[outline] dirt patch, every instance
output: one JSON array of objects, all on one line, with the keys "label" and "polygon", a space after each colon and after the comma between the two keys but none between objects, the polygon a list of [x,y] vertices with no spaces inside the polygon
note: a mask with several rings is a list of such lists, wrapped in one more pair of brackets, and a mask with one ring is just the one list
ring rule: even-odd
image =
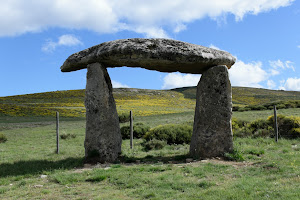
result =
[{"label": "dirt patch", "polygon": [[249,162],[243,161],[244,162],[228,161],[220,159],[208,159],[206,160],[202,160],[197,162],[204,163],[208,163],[217,164],[224,165],[228,165],[232,166],[236,168],[245,167],[250,166],[255,164],[253,162]]},{"label": "dirt patch", "polygon": [[[170,161],[166,163],[161,162],[162,165],[168,164],[172,164],[178,167],[192,166],[194,167],[198,166],[202,164],[208,163],[220,165],[227,165],[232,166],[237,169],[238,168],[249,167],[247,166],[252,166],[255,164],[252,162],[248,162],[242,161],[244,162],[227,161],[220,158],[212,158],[214,159],[196,160],[192,160],[194,161],[184,163],[175,161]],[[105,164],[97,164],[93,165],[89,164],[85,164],[83,168],[79,168],[75,169],[74,173],[83,173],[83,172],[92,170],[95,168],[101,168],[105,170],[111,169],[111,165],[114,165],[112,164],[107,163]],[[129,166],[145,164],[148,165],[152,165],[156,163],[156,164],[159,162],[137,162],[133,163],[121,163],[120,165],[124,167],[129,167]]]}]

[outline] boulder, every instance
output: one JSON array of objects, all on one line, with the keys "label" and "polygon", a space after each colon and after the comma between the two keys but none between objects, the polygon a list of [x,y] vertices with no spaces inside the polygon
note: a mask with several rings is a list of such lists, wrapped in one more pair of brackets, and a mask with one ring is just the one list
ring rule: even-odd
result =
[{"label": "boulder", "polygon": [[190,147],[190,155],[196,158],[208,158],[222,156],[227,152],[231,152],[233,149],[233,143],[231,123],[232,109],[232,94],[231,85],[229,80],[228,71],[226,66],[215,66],[203,73],[197,87],[196,107],[195,109],[194,124]]},{"label": "boulder", "polygon": [[106,69],[103,65],[98,63],[94,63],[87,66],[88,70],[87,73],[86,96],[85,100],[86,112],[86,134],[84,146],[85,146],[85,152],[86,162],[91,163],[97,163],[112,162],[116,160],[118,156],[121,152],[121,142],[122,142],[118,116],[114,99],[112,93],[112,86],[111,81]]},{"label": "boulder", "polygon": [[201,74],[209,68],[218,65],[225,65],[229,68],[235,63],[235,59],[230,53],[202,46],[169,39],[146,39],[137,38],[133,39],[124,39],[107,42],[94,46],[79,52],[72,55],[67,59],[61,67],[61,72],[68,72],[86,68],[88,64],[99,62],[100,63],[107,67],[120,67],[124,66],[133,67],[139,67],[151,70],[156,70],[162,72],[175,72],[177,71],[185,73]]}]

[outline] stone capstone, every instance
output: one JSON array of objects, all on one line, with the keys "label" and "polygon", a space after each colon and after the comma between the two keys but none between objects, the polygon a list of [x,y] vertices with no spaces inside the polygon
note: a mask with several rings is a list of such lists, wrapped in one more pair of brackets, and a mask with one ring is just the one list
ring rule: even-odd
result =
[{"label": "stone capstone", "polygon": [[118,116],[114,99],[112,93],[112,86],[111,81],[106,69],[102,64],[98,63],[94,63],[87,66],[87,75],[86,96],[85,100],[86,114],[86,135],[84,144],[85,148],[85,152],[86,162],[101,163],[108,162],[112,162],[116,160],[118,156],[121,152],[121,142],[122,142],[119,123]]},{"label": "stone capstone", "polygon": [[88,64],[96,63],[98,62],[107,67],[120,67],[124,66],[133,67],[139,67],[151,70],[156,70],[162,72],[175,72],[177,71],[185,73],[201,74],[202,73],[211,67],[219,65],[226,65],[228,69],[235,63],[235,59],[230,53],[202,46],[169,39],[146,39],[137,38],[133,39],[124,39],[107,42],[94,46],[69,56],[61,67],[61,72],[68,72],[82,69],[87,67]]},{"label": "stone capstone", "polygon": [[228,71],[226,66],[216,66],[209,69],[203,73],[197,87],[196,107],[195,109],[194,124],[190,147],[190,155],[197,158],[208,158],[220,156],[223,156],[225,152],[231,152],[233,149],[231,121],[232,109],[232,95],[231,84],[229,80]]}]

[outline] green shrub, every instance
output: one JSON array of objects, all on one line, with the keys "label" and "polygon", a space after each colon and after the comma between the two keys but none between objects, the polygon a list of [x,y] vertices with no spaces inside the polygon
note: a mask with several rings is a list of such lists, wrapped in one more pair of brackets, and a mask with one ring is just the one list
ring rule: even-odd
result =
[{"label": "green shrub", "polygon": [[268,108],[262,105],[250,105],[252,106],[248,106],[244,107],[247,108],[251,110],[265,110]]},{"label": "green shrub", "polygon": [[0,133],[0,143],[5,143],[7,140],[6,134],[5,136],[3,133]]},{"label": "green shrub", "polygon": [[286,102],[284,103],[285,107],[286,108],[294,108],[296,106],[291,102]]},{"label": "green shrub", "polygon": [[65,139],[76,138],[76,135],[74,134],[67,133],[69,134],[61,134],[60,137],[61,139]]},{"label": "green shrub", "polygon": [[[300,137],[297,130],[300,128],[300,117],[291,116],[289,117],[282,115],[278,115],[277,117],[278,131],[279,135],[283,137],[291,138],[295,138]],[[269,123],[274,124],[274,116],[269,116],[268,119]]]},{"label": "green shrub", "polygon": [[295,137],[300,137],[300,128],[293,128],[291,132],[292,133],[292,137],[297,138]]},{"label": "green shrub", "polygon": [[236,149],[235,149],[230,153],[225,153],[224,158],[225,156],[225,159],[233,161],[243,161],[245,160],[242,152]]},{"label": "green shrub", "polygon": [[[146,125],[145,125],[142,123],[137,123],[133,125],[133,137],[136,138],[140,138],[144,137],[144,136],[150,129],[150,127]],[[130,139],[130,126],[123,126],[121,129],[122,140],[123,139]]]},{"label": "green shrub", "polygon": [[189,144],[191,140],[192,133],[193,127],[189,125],[183,124],[169,124],[165,125],[161,125],[154,128],[147,132],[144,138],[147,142],[153,139],[162,140],[167,142],[167,144],[181,144],[185,143]]},{"label": "green shrub", "polygon": [[154,149],[156,150],[161,149],[166,146],[167,142],[166,144],[166,141],[159,140],[155,139],[154,139],[147,141],[145,140],[142,144],[142,145],[146,151],[148,151]]},{"label": "green shrub", "polygon": [[252,130],[250,129],[246,126],[239,128],[235,130],[233,130],[233,136],[236,137],[248,137],[252,136]]},{"label": "green shrub", "polygon": [[119,114],[118,118],[119,116],[119,122],[122,123],[129,122],[130,120],[130,113],[123,113]]},{"label": "green shrub", "polygon": [[232,127],[233,131],[238,130],[240,128],[244,127],[249,123],[247,121],[238,119],[236,118],[232,118]]},{"label": "green shrub", "polygon": [[270,125],[271,127],[272,125],[268,120],[258,119],[252,122],[248,125],[248,128],[252,129],[252,131],[253,133],[261,129],[269,129]]},{"label": "green shrub", "polygon": [[277,107],[275,108],[280,109],[285,109],[286,108],[284,104],[279,104],[275,106]]},{"label": "green shrub", "polygon": [[239,111],[240,107],[238,106],[233,106],[232,109],[232,111]]},{"label": "green shrub", "polygon": [[272,124],[267,120],[259,119],[256,120],[252,122],[247,125],[247,130],[251,132],[249,133],[248,131],[249,136],[256,138],[259,137],[269,137],[273,135],[274,131]]},{"label": "green shrub", "polygon": [[249,105],[245,107],[233,106],[233,111],[240,111],[240,112],[252,110],[271,110],[275,107],[273,106],[276,105],[276,108],[279,109],[296,108],[300,108],[300,100],[291,100],[289,101],[279,101],[275,102],[265,103],[261,105]]},{"label": "green shrub", "polygon": [[240,112],[249,111],[252,109],[248,107],[242,107],[241,108],[240,107],[238,111]]},{"label": "green shrub", "polygon": [[[238,137],[273,137],[274,135],[274,116],[269,116],[267,120],[259,119],[256,120],[250,123],[248,123],[245,121],[240,120],[233,118],[232,120],[232,124],[233,136]],[[289,138],[296,138],[300,137],[300,117],[290,116],[289,117],[282,115],[278,115],[277,117],[278,129],[279,136]]]}]

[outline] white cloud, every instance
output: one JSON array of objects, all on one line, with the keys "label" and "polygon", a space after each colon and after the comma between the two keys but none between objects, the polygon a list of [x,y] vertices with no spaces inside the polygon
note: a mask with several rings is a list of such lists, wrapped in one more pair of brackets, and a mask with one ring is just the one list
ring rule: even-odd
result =
[{"label": "white cloud", "polygon": [[274,89],[276,87],[276,83],[272,80],[268,80],[267,83],[268,90],[269,89]]},{"label": "white cloud", "polygon": [[74,46],[81,45],[82,43],[78,38],[72,35],[70,35],[66,34],[59,37],[57,42],[53,42],[52,40],[48,40],[44,45],[43,44],[42,51],[47,52],[51,52],[55,50],[57,46]]},{"label": "white cloud", "polygon": [[140,26],[135,29],[135,32],[143,34],[148,38],[154,37],[155,38],[170,38],[166,32],[161,28],[151,27]]},{"label": "white cloud", "polygon": [[129,86],[125,84],[123,84],[119,82],[113,80],[111,81],[112,83],[113,88],[129,88]]},{"label": "white cloud", "polygon": [[174,32],[177,33],[187,29],[186,25],[183,24],[179,24],[174,28]]},{"label": "white cloud", "polygon": [[285,81],[282,81],[280,82],[282,86],[281,85],[280,89],[287,90],[296,91],[300,91],[300,78],[289,78]]},{"label": "white cloud", "polygon": [[71,46],[75,46],[83,43],[79,40],[79,39],[72,35],[63,35],[61,36],[60,36],[58,41],[58,45]]},{"label": "white cloud", "polygon": [[200,79],[201,75],[188,74],[184,74],[176,72],[177,73],[170,73],[166,75],[163,79],[163,84],[162,89],[168,89],[184,87],[191,86],[196,86],[198,83]]},{"label": "white cloud", "polygon": [[268,75],[266,71],[262,69],[262,63],[260,62],[244,63],[243,61],[237,60],[235,64],[233,65],[229,71],[229,72],[231,83],[234,86],[255,87],[259,88],[263,87],[260,84],[260,83],[267,80],[268,79]]},{"label": "white cloud", "polygon": [[292,69],[295,73],[295,69],[293,65],[293,62],[286,60],[288,61],[282,62],[282,61],[278,59],[279,60],[273,61],[269,61],[270,66],[274,69],[276,70],[279,69],[284,69],[282,70],[288,69]]},{"label": "white cloud", "polygon": [[273,69],[269,69],[271,77],[272,76],[278,75],[281,73],[277,70]]},{"label": "white cloud", "polygon": [[218,50],[222,50],[220,48],[212,44],[210,44],[209,47],[210,48]]},{"label": "white cloud", "polygon": [[75,29],[86,29],[95,31],[101,33],[110,33],[124,30],[128,30],[143,33],[148,37],[159,37],[167,35],[165,30],[170,27],[175,33],[186,29],[187,24],[206,17],[210,17],[218,22],[224,18],[228,14],[234,15],[237,21],[242,20],[245,15],[251,14],[256,15],[262,12],[266,12],[290,5],[295,0],[222,0],[224,1],[216,0],[205,1],[193,0],[153,0],[149,1],[125,0],[60,0],[33,0],[29,1],[23,0],[11,0],[7,1],[1,1],[0,14],[0,36],[8,36],[22,34],[28,32],[37,32],[51,27],[55,27]]}]

